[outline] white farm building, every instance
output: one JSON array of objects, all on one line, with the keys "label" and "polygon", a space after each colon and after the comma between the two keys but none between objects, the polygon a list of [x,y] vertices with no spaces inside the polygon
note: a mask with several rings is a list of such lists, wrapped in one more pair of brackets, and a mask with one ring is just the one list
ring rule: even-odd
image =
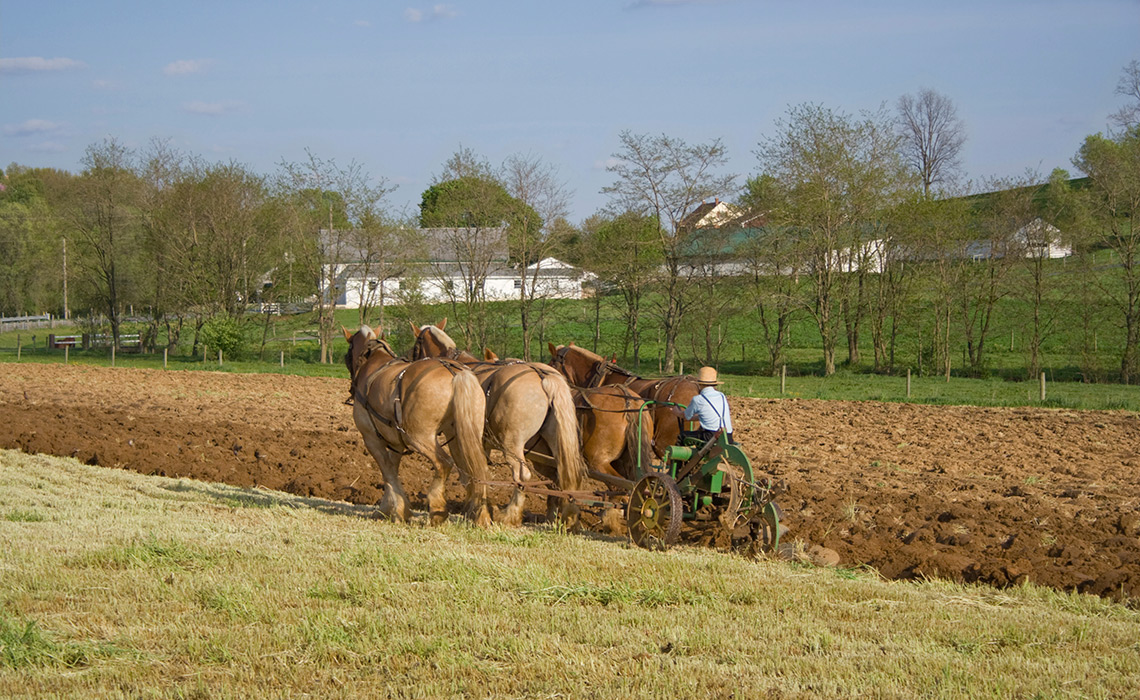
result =
[{"label": "white farm building", "polygon": [[[337,261],[325,264],[320,285],[321,293],[327,297],[331,279],[335,285],[336,306],[340,308],[359,308],[364,305],[390,304],[413,298],[426,303],[436,303],[480,297],[493,301],[519,299],[525,288],[527,295],[537,298],[581,298],[589,295],[591,275],[553,257],[546,257],[525,267],[510,264],[507,258],[504,229],[429,229],[414,231],[427,255],[395,263],[385,257],[383,250],[368,252],[355,245],[341,242],[335,255],[331,245],[326,244],[325,259]],[[326,242],[334,238],[326,235]]]}]

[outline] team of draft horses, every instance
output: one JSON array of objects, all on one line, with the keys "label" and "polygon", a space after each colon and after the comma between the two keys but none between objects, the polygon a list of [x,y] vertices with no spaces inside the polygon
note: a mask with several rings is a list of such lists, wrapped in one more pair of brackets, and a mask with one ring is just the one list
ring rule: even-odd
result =
[{"label": "team of draft horses", "polygon": [[[448,518],[445,484],[454,466],[466,490],[465,515],[484,527],[493,521],[487,487],[513,484],[513,496],[496,520],[511,527],[521,523],[526,492],[548,496],[548,517],[561,517],[569,526],[577,523],[579,511],[575,498],[597,493],[583,490],[588,476],[609,484],[629,484],[667,446],[676,443],[683,426],[683,407],[705,386],[689,375],[645,380],[576,345],[550,346],[551,364],[499,359],[487,349],[481,359],[459,349],[445,331],[446,319],[436,324],[412,328],[416,339],[410,360],[397,355],[377,330],[364,326],[354,333],[344,330],[349,347],[345,360],[350,374],[353,417],[367,449],[382,471],[385,487],[379,510],[385,515],[405,522],[409,516],[408,500],[397,472],[403,457],[414,452],[424,456],[433,464],[433,478],[426,495],[433,525]],[[502,451],[513,468],[513,482],[495,482],[490,479],[486,449],[493,447]],[[532,464],[540,478],[532,477]]]}]

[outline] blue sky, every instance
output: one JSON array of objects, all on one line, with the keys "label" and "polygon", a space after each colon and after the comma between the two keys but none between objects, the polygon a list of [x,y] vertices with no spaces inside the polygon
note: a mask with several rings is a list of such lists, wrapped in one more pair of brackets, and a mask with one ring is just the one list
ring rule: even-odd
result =
[{"label": "blue sky", "polygon": [[976,180],[1066,167],[1085,136],[1105,129],[1108,115],[1122,103],[1113,92],[1125,64],[1140,57],[1140,0],[837,1],[787,0],[456,0],[446,3],[327,0],[306,2],[220,1],[0,1],[0,162],[80,171],[84,149],[108,136],[141,151],[154,137],[211,160],[236,160],[268,175],[282,162],[304,160],[306,149],[345,166],[353,161],[399,187],[389,200],[396,209],[418,205],[420,194],[452,153],[465,146],[496,164],[512,153],[534,154],[555,167],[572,192],[571,220],[579,221],[606,203],[599,190],[613,179],[604,169],[622,130],[679,137],[694,143],[721,137],[740,180],[757,172],[756,147],[790,106],[809,101],[854,114],[929,86],[954,100],[968,131],[963,157],[965,173]]}]

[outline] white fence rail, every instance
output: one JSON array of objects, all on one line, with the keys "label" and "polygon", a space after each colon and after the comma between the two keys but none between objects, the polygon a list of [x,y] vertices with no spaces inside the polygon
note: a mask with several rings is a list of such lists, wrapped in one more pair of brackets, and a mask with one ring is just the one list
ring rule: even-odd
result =
[{"label": "white fence rail", "polygon": [[49,314],[42,314],[44,315],[32,316],[0,317],[0,332],[14,331],[19,330],[29,330],[41,328],[49,328],[54,327],[55,319]]}]

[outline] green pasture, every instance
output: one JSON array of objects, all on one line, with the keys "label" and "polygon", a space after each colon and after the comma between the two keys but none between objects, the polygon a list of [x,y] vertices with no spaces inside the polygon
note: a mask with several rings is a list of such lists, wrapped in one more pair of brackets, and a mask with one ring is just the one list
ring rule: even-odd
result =
[{"label": "green pasture", "polygon": [[756,697],[1121,698],[1140,693],[1140,616],[1134,608],[1099,598],[1026,585],[1006,590],[933,581],[885,582],[868,569],[826,569],[786,560],[750,560],[702,548],[679,547],[663,553],[640,550],[624,540],[543,527],[478,530],[456,519],[438,528],[425,527],[421,513],[409,525],[375,520],[373,508],[267,491],[142,475],[51,457],[0,450],[0,562],[0,696],[109,698],[306,697],[477,698],[752,698]]},{"label": "green pasture", "polygon": [[[676,372],[690,372],[709,361],[720,369],[730,392],[743,396],[895,401],[1003,406],[1040,405],[1059,408],[1140,410],[1140,388],[1115,384],[1124,340],[1105,297],[1111,290],[1112,257],[1103,251],[1091,260],[1098,276],[1078,285],[1078,277],[1089,270],[1062,260],[1048,262],[1051,295],[1045,315],[1041,360],[1046,382],[1045,400],[1041,400],[1040,377],[1027,374],[1027,307],[1022,295],[1007,293],[997,302],[986,340],[986,365],[980,373],[967,368],[965,341],[951,334],[951,380],[932,364],[930,299],[911,299],[915,312],[899,321],[892,368],[874,373],[869,321],[861,330],[860,363],[848,364],[845,340],[841,338],[836,349],[838,373],[824,378],[820,333],[806,312],[794,318],[780,363],[772,368],[755,309],[742,302],[724,305],[712,323],[699,309],[692,309],[678,339]],[[334,335],[330,364],[321,365],[315,312],[286,316],[251,316],[242,324],[238,348],[219,359],[217,349],[193,345],[193,331],[188,322],[177,345],[169,348],[165,362],[167,369],[284,373],[320,376],[346,376],[341,361],[346,345],[338,329]],[[642,344],[637,359],[626,337],[626,327],[617,297],[603,297],[599,300],[550,300],[532,308],[532,359],[548,360],[547,344],[578,343],[648,377],[662,373],[663,340],[653,323],[654,296],[644,301]],[[437,304],[411,309],[395,306],[385,308],[383,328],[396,352],[409,352],[412,339],[408,321],[420,325],[448,318],[447,329],[461,346],[479,345],[466,340],[463,305]],[[76,326],[0,333],[0,361],[62,362],[64,351],[45,349],[47,333],[80,333]],[[489,303],[484,313],[485,344],[503,357],[524,355],[517,303]],[[115,365],[162,368],[162,349],[150,354],[115,353]],[[112,358],[109,349],[71,350],[68,361],[110,366]],[[336,323],[354,331],[363,322],[376,326],[380,317],[375,309],[363,320],[358,310],[337,310]],[[123,333],[143,331],[141,323],[126,323]],[[1007,285],[1027,284],[1021,269]],[[741,289],[725,285],[723,296],[742,295]],[[160,327],[157,348],[167,343]],[[708,338],[712,339],[712,357],[706,356]],[[906,390],[908,370],[911,392]]]}]

